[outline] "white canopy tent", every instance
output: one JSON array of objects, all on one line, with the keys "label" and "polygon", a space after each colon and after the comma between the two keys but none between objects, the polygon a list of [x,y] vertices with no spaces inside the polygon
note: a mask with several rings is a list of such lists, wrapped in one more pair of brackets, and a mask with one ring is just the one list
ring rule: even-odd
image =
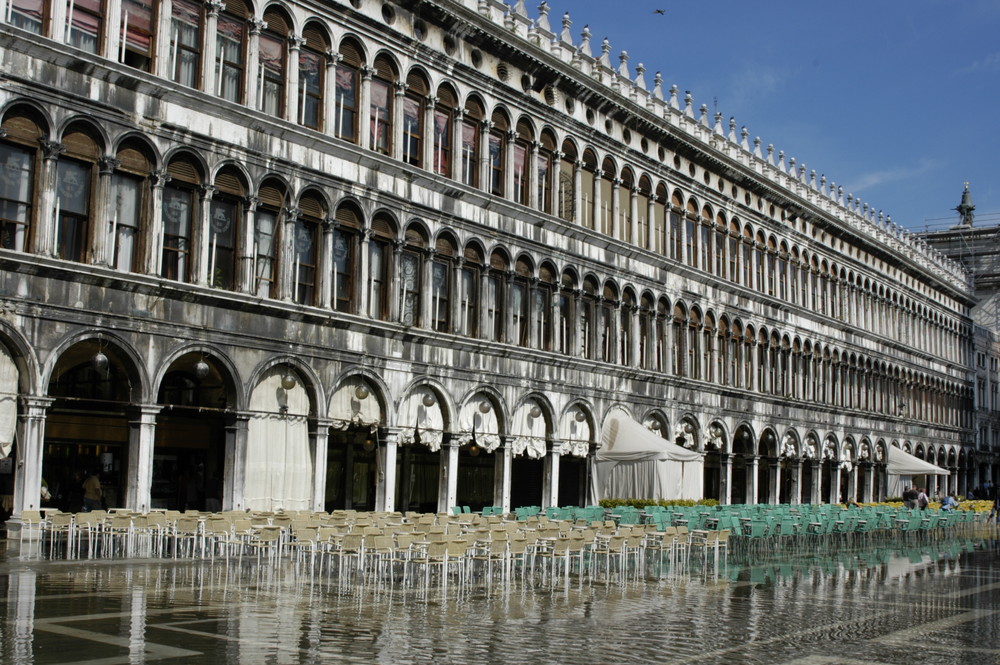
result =
[{"label": "white canopy tent", "polygon": [[681,447],[662,438],[635,421],[622,411],[609,416],[602,431],[602,446],[596,453],[591,481],[591,503],[596,503],[603,498],[683,499],[701,499],[703,492],[703,457],[701,453]]},{"label": "white canopy tent", "polygon": [[904,489],[913,484],[915,477],[926,475],[950,475],[949,471],[914,456],[895,446],[888,446],[887,453],[887,479],[886,496],[891,497],[901,496]]}]

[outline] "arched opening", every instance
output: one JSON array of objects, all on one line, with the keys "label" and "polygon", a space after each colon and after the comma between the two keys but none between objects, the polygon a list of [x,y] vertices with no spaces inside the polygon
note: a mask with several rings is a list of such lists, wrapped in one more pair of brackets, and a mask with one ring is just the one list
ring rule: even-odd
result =
[{"label": "arched opening", "polygon": [[161,381],[157,400],[162,408],[157,418],[154,447],[150,507],[179,510],[218,511],[222,509],[225,474],[226,428],[233,422],[228,413],[230,389],[222,373],[210,357],[194,352],[183,355],[173,362]]},{"label": "arched opening", "polygon": [[481,511],[483,507],[495,505],[497,501],[495,479],[500,471],[499,467],[502,463],[502,454],[498,453],[501,441],[499,426],[498,409],[492,399],[480,393],[467,402],[461,410],[459,418],[461,426],[460,440],[462,444],[459,450],[456,502],[458,506],[469,506],[471,510]]},{"label": "arched opening", "polygon": [[447,457],[439,451],[450,442],[450,435],[446,430],[444,416],[438,395],[428,387],[420,387],[411,392],[400,407],[400,422],[407,424],[399,436],[400,448],[397,453],[396,470],[396,490],[395,505],[398,511],[436,512],[447,509],[440,500],[439,484],[446,472]]},{"label": "arched opening", "polygon": [[748,426],[740,425],[733,435],[733,451],[732,488],[731,495],[733,503],[747,503],[751,502],[750,489],[750,482],[748,476],[751,466],[748,462],[754,455],[753,434]]},{"label": "arched opening", "polygon": [[47,395],[55,399],[47,413],[43,454],[43,475],[54,497],[58,497],[55,507],[65,511],[78,512],[83,506],[82,482],[89,474],[97,474],[101,483],[101,503],[106,507],[124,507],[126,500],[128,460],[132,415],[133,391],[138,389],[138,381],[126,356],[117,348],[100,339],[91,339],[74,344],[62,354],[52,372]]}]

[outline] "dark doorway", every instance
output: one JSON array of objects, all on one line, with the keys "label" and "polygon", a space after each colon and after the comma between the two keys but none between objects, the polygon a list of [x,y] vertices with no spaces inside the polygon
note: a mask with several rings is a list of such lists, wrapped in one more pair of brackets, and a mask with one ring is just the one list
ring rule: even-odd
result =
[{"label": "dark doorway", "polygon": [[588,459],[570,455],[560,455],[559,486],[558,496],[560,506],[584,506],[587,499],[587,477]]},{"label": "dark doorway", "polygon": [[512,459],[511,496],[511,509],[527,506],[542,506],[542,501],[544,484],[544,459],[533,459],[526,456],[519,456]]},{"label": "dark doorway", "polygon": [[324,504],[326,511],[348,509],[371,511],[375,509],[376,493],[378,478],[378,436],[366,427],[351,426],[345,430],[334,430],[329,438],[327,460],[325,497]]}]

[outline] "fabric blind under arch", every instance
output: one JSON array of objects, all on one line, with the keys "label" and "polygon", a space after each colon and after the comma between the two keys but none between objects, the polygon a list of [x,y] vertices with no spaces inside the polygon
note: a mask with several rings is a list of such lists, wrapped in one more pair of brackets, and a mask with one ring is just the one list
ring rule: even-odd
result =
[{"label": "fabric blind under arch", "polygon": [[287,19],[283,13],[272,6],[266,10],[263,17],[266,24],[266,30],[283,35],[288,35],[291,31]]},{"label": "fabric blind under arch", "polygon": [[342,57],[343,64],[356,68],[361,67],[364,63],[361,48],[352,40],[346,39],[340,44],[339,53]]},{"label": "fabric blind under arch", "polygon": [[37,148],[37,140],[44,137],[41,123],[36,119],[31,111],[24,109],[20,109],[8,113],[3,121],[2,126],[7,132],[6,139],[31,145]]},{"label": "fabric blind under arch", "polygon": [[321,220],[325,219],[326,215],[326,208],[321,198],[315,195],[305,195],[300,200],[298,207],[302,215],[306,217]]},{"label": "fabric blind under arch", "polygon": [[216,176],[215,183],[216,188],[222,193],[229,194],[235,196],[244,196],[244,188],[238,173],[233,170],[223,170]]},{"label": "fabric blind under arch", "polygon": [[131,145],[125,145],[120,148],[116,156],[119,161],[118,169],[140,175],[148,175],[151,170],[151,162],[143,150],[139,146]]},{"label": "fabric blind under arch", "polygon": [[230,14],[238,16],[242,18],[247,19],[251,17],[251,13],[246,3],[242,0],[225,0],[225,11]]},{"label": "fabric blind under arch", "polygon": [[362,218],[359,212],[351,205],[342,205],[337,210],[335,218],[338,225],[342,227],[358,230],[362,229]]},{"label": "fabric blind under arch", "polygon": [[455,246],[449,237],[440,237],[436,239],[435,248],[438,255],[449,257],[455,256],[456,250]]},{"label": "fabric blind under arch", "polygon": [[376,237],[392,240],[396,237],[394,226],[390,219],[384,216],[377,216],[372,220],[371,227]]},{"label": "fabric blind under arch", "polygon": [[201,183],[201,177],[200,168],[193,158],[186,156],[180,156],[170,161],[167,170],[171,180],[196,185]]},{"label": "fabric blind under arch", "polygon": [[325,53],[328,48],[328,40],[325,32],[316,23],[310,23],[303,29],[303,38],[306,47],[320,53]]},{"label": "fabric blind under arch", "polygon": [[411,71],[408,75],[406,81],[408,94],[420,96],[426,96],[428,93],[428,87],[425,79],[421,72],[417,71]]},{"label": "fabric blind under arch", "polygon": [[394,81],[398,78],[393,63],[385,56],[378,56],[375,60],[373,67],[375,71],[375,77],[388,81]]},{"label": "fabric blind under arch", "polygon": [[81,130],[73,130],[65,134],[62,142],[65,147],[65,155],[90,160],[96,160],[99,156],[98,144],[94,138],[88,132]]},{"label": "fabric blind under arch", "polygon": [[278,209],[284,205],[285,196],[284,189],[275,183],[265,183],[259,189],[258,194],[258,198],[263,205]]}]

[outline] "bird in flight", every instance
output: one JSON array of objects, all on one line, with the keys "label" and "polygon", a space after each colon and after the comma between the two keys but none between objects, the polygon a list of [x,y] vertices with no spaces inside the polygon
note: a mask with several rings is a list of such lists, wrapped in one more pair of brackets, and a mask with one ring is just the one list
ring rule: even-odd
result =
[{"label": "bird in flight", "polygon": [[653,13],[661,15],[665,15],[665,10],[663,9],[655,9],[654,8]]}]

